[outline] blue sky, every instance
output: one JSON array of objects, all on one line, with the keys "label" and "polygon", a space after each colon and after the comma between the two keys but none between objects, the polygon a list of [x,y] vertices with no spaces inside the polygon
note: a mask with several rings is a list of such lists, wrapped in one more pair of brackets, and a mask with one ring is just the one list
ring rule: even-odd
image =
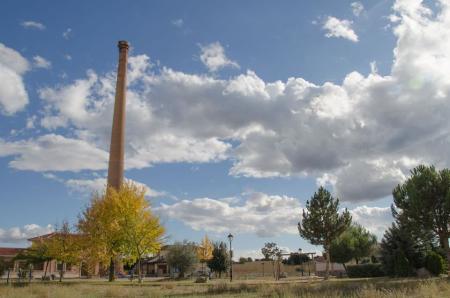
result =
[{"label": "blue sky", "polygon": [[407,177],[410,168],[420,163],[431,163],[441,167],[448,166],[447,146],[448,83],[443,65],[449,64],[446,22],[448,6],[444,1],[322,1],[92,1],[4,1],[0,15],[0,177],[1,187],[0,246],[23,246],[27,237],[52,230],[51,226],[65,219],[75,222],[82,208],[88,204],[90,193],[104,184],[111,121],[118,40],[127,39],[130,44],[126,177],[147,186],[149,199],[165,225],[171,241],[187,239],[197,241],[206,233],[214,240],[224,240],[229,231],[234,233],[236,254],[255,256],[265,242],[274,241],[287,249],[321,250],[300,239],[296,230],[302,207],[321,183],[341,198],[342,206],[351,209],[354,218],[379,236],[390,223],[390,190]]}]

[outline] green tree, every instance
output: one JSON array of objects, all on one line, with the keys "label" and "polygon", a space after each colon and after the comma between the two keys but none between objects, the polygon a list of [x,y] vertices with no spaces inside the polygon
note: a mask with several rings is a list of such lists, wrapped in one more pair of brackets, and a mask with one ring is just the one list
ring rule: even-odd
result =
[{"label": "green tree", "polygon": [[214,248],[212,253],[212,257],[209,261],[208,259],[207,265],[210,269],[212,271],[219,274],[219,278],[220,278],[222,273],[227,271],[230,265],[229,255],[227,249],[227,245],[223,242],[219,242],[214,244]]},{"label": "green tree", "polygon": [[184,278],[186,272],[192,269],[195,264],[198,263],[197,248],[195,244],[185,240],[184,242],[177,242],[170,246],[166,258],[167,262],[169,266],[178,270],[180,278]]},{"label": "green tree", "polygon": [[8,265],[7,267],[7,263],[1,256],[0,258],[0,276],[2,276],[7,269]]},{"label": "green tree", "polygon": [[377,242],[376,240],[376,236],[372,234],[362,226],[357,224],[353,224],[336,239],[331,242],[330,249],[330,256],[333,261],[343,264],[345,269],[345,264],[353,259],[359,264],[360,260],[365,257],[369,257],[373,250]]},{"label": "green tree", "polygon": [[420,242],[413,238],[413,236],[408,229],[399,224],[394,223],[385,233],[380,246],[381,259],[380,260],[386,273],[391,276],[408,276],[412,275],[415,269],[425,266],[425,256],[427,249]]},{"label": "green tree", "polygon": [[333,197],[324,187],[320,187],[317,192],[313,195],[311,199],[306,202],[306,207],[303,211],[302,221],[298,223],[298,228],[300,236],[306,239],[313,245],[322,245],[327,256],[325,278],[329,278],[330,252],[330,248],[332,241],[338,238],[351,224],[351,215],[346,208],[340,215],[339,212],[339,199]]},{"label": "green tree", "polygon": [[51,254],[49,248],[48,242],[43,239],[33,242],[31,246],[18,254],[15,258],[17,260],[25,260],[28,264],[37,265],[35,264],[45,263],[43,280],[46,280],[46,278],[49,262],[54,258]]},{"label": "green tree", "polygon": [[449,252],[449,245],[448,241],[449,235],[448,224],[450,221],[450,170],[448,169],[437,171],[434,166],[427,166],[421,165],[411,170],[411,176],[402,184],[397,186],[393,191],[394,203],[393,209],[393,214],[397,221],[401,222],[402,226],[409,229],[411,233],[422,241],[432,244],[433,238],[437,238],[441,247],[446,253]]},{"label": "green tree", "polygon": [[14,260],[8,259],[9,260],[4,259],[6,258],[0,257],[0,276],[1,276],[6,273],[4,272],[6,271],[7,278],[6,279],[6,283],[9,284],[10,278],[10,273],[14,264]]},{"label": "green tree", "polygon": [[287,259],[283,262],[284,264],[293,265],[300,265],[309,261],[310,259],[307,254],[299,253],[291,253]]}]

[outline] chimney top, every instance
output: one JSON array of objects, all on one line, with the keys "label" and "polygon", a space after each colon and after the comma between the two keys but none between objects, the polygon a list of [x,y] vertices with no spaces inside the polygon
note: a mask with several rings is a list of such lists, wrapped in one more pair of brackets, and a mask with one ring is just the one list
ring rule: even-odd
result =
[{"label": "chimney top", "polygon": [[118,45],[119,49],[128,49],[129,47],[128,41],[122,40],[118,42]]}]

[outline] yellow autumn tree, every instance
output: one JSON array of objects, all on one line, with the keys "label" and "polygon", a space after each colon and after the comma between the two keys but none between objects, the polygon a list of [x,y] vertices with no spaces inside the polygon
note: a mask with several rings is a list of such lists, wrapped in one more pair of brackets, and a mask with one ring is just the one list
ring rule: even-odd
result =
[{"label": "yellow autumn tree", "polygon": [[160,225],[159,218],[151,212],[150,205],[145,197],[146,189],[143,187],[130,182],[123,184],[119,192],[111,191],[111,198],[113,202],[115,216],[120,228],[121,248],[121,253],[129,259],[132,263],[137,263],[139,282],[142,282],[141,265],[142,258],[146,255],[155,253],[160,250],[164,233],[164,228]]},{"label": "yellow autumn tree", "polygon": [[80,260],[80,248],[78,239],[79,235],[72,232],[72,230],[68,222],[64,221],[59,229],[58,226],[54,233],[47,238],[42,240],[45,244],[48,251],[47,254],[51,257],[55,259],[60,263],[59,268],[59,281],[61,282],[65,272],[65,267],[69,264],[78,263]]},{"label": "yellow autumn tree", "polygon": [[197,252],[198,258],[202,264],[202,268],[203,268],[203,264],[210,260],[212,258],[213,254],[212,254],[214,247],[213,243],[211,242],[207,236],[208,235],[205,235],[197,249]]},{"label": "yellow autumn tree", "polygon": [[78,224],[78,228],[83,234],[86,242],[90,249],[94,251],[98,259],[105,261],[109,259],[109,280],[113,281],[115,277],[115,260],[120,256],[126,257],[130,261],[138,263],[139,278],[141,282],[141,268],[140,264],[141,260],[144,255],[156,252],[160,249],[164,228],[160,225],[158,217],[152,214],[149,203],[145,198],[145,189],[130,182],[122,184],[119,192],[110,187],[105,193],[94,195],[90,205],[86,208],[81,217]]},{"label": "yellow autumn tree", "polygon": [[96,257],[99,262],[105,264],[109,262],[109,281],[113,281],[115,278],[115,261],[120,254],[123,239],[121,233],[119,224],[115,213],[114,202],[111,194],[115,192],[112,188],[102,193],[95,193],[92,198],[90,204],[81,214],[78,224],[78,228],[83,236],[83,246],[89,249],[92,254]]}]

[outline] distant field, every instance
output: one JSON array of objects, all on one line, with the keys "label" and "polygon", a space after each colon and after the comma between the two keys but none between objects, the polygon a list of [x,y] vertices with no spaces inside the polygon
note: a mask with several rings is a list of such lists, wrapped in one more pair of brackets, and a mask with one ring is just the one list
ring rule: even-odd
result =
[{"label": "distant field", "polygon": [[428,280],[375,278],[373,279],[337,279],[328,281],[316,280],[297,280],[290,279],[277,282],[269,280],[255,280],[241,281],[230,283],[224,280],[215,280],[205,284],[196,284],[192,280],[176,281],[147,281],[140,285],[126,281],[118,281],[111,284],[103,281],[67,281],[60,284],[56,282],[46,283],[34,282],[30,285],[21,287],[15,286],[6,286],[3,282],[0,286],[0,298],[39,297],[63,298],[76,297],[90,298],[99,297],[331,297],[406,297],[410,298],[435,297],[450,297],[450,283],[448,279],[434,279]]}]

